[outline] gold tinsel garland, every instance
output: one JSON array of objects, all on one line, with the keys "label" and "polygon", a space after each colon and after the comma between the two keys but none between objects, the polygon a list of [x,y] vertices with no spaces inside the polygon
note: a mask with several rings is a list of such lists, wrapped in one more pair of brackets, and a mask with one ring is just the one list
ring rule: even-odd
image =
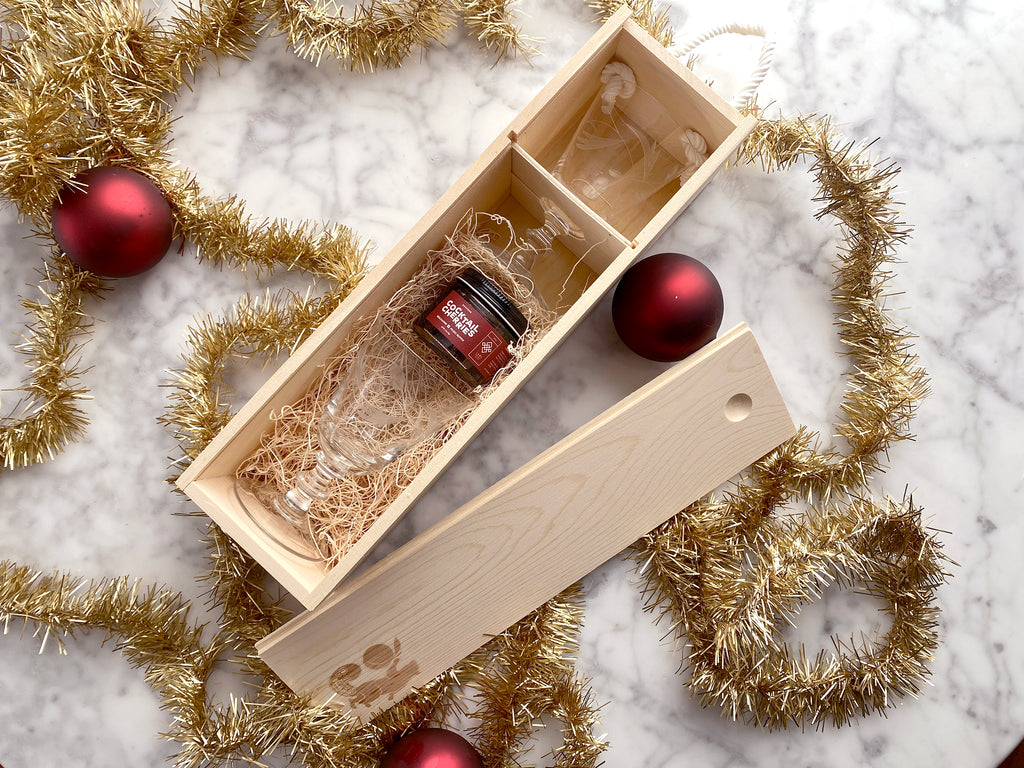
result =
[{"label": "gold tinsel garland", "polygon": [[[909,437],[907,425],[926,386],[903,329],[894,326],[881,308],[892,250],[907,234],[893,213],[889,184],[896,171],[839,142],[826,120],[762,121],[745,146],[746,159],[774,170],[811,155],[825,208],[844,228],[836,292],[840,333],[854,360],[839,433],[849,450],[823,449],[807,430],[765,459],[723,499],[700,502],[635,545],[634,556],[644,566],[650,607],[662,610],[689,644],[690,683],[703,702],[772,727],[849,721],[916,690],[936,641],[934,591],[944,577],[941,553],[912,500],[872,502],[867,487],[891,442]],[[187,464],[231,415],[222,393],[224,369],[232,357],[272,356],[294,345],[324,317],[362,275],[363,247],[347,228],[253,220],[237,199],[212,201],[166,155],[171,114],[166,101],[211,56],[244,56],[268,24],[281,30],[299,55],[318,61],[327,55],[358,71],[398,65],[411,51],[441,38],[459,13],[472,33],[497,53],[527,50],[505,0],[370,2],[346,18],[306,2],[221,0],[179,7],[166,27],[143,14],[134,3],[111,0],[55,5],[39,0],[0,0],[0,191],[46,239],[50,206],[59,188],[87,165],[127,163],[150,175],[168,196],[182,235],[196,243],[201,258],[230,267],[301,269],[331,281],[326,296],[243,297],[223,318],[202,318],[192,330],[164,421],[177,431]],[[206,638],[179,595],[120,579],[88,585],[65,575],[45,576],[9,562],[0,564],[0,613],[6,624],[21,619],[46,641],[90,628],[104,630],[175,714],[169,737],[179,743],[178,766],[250,764],[282,745],[293,745],[307,765],[369,767],[402,732],[466,709],[480,722],[474,736],[490,766],[513,766],[537,720],[546,714],[564,722],[566,739],[553,756],[556,766],[594,766],[604,746],[592,737],[597,713],[585,682],[572,671],[582,607],[578,588],[557,597],[420,691],[360,729],[334,711],[310,707],[284,686],[256,656],[252,644],[285,621],[288,613],[265,594],[262,570],[212,523],[209,531],[211,596],[223,613],[219,628]],[[24,346],[33,376],[23,389],[38,407],[31,415],[0,420],[4,466],[20,466],[49,458],[85,426],[75,402],[88,394],[74,386],[76,338],[89,326],[82,302],[105,287],[55,253],[43,276],[44,301],[23,301],[33,320]],[[858,583],[890,605],[892,628],[872,647],[837,644],[836,653],[809,660],[780,642],[775,626],[826,585]],[[230,651],[261,683],[255,693],[228,706],[211,706],[205,691],[212,665]],[[672,40],[666,16],[647,0],[631,3],[638,20],[663,42]],[[779,516],[776,509],[791,500],[811,501],[815,510],[803,516]],[[604,16],[623,3],[589,2]]]},{"label": "gold tinsel garland", "polygon": [[22,300],[22,305],[33,319],[20,350],[33,361],[30,379],[19,389],[26,394],[20,408],[13,409],[14,414],[29,410],[28,414],[0,420],[0,470],[33,464],[51,458],[68,443],[77,439],[85,428],[86,420],[77,403],[88,395],[85,389],[74,385],[79,372],[75,358],[80,347],[75,340],[85,333],[90,323],[81,305],[87,296],[100,294],[104,288],[102,281],[88,273],[78,270],[62,255],[55,252],[51,262],[46,262],[40,272],[42,300]]},{"label": "gold tinsel garland", "polygon": [[[718,704],[732,718],[744,717],[770,728],[847,723],[853,718],[894,705],[903,695],[916,693],[927,675],[927,663],[938,642],[935,591],[947,577],[939,543],[922,525],[921,514],[912,499],[872,501],[869,486],[893,442],[910,439],[909,423],[927,389],[927,377],[910,348],[910,334],[887,315],[884,305],[896,248],[909,233],[896,214],[891,183],[898,169],[892,163],[872,162],[866,151],[840,139],[827,119],[803,119],[761,121],[741,149],[744,158],[774,172],[809,156],[823,206],[817,216],[835,216],[842,234],[833,292],[840,338],[852,363],[836,434],[846,447],[822,447],[823,438],[806,429],[762,460],[722,499],[703,499],[635,544],[633,554],[645,577],[649,608],[660,610],[687,645],[691,687],[705,705]],[[892,626],[874,642],[834,639],[835,651],[808,659],[803,647],[792,648],[782,640],[780,628],[829,585],[856,586],[883,602]],[[808,514],[779,515],[779,509],[794,500],[810,507]]]},{"label": "gold tinsel garland", "polygon": [[624,5],[629,5],[634,20],[662,45],[671,46],[674,38],[674,30],[670,25],[667,11],[659,8],[654,0],[588,0],[587,5],[597,12],[602,20],[607,20]]},{"label": "gold tinsel garland", "polygon": [[[481,691],[480,702],[467,713],[480,721],[474,736],[489,768],[517,768],[524,742],[544,714],[565,722],[565,743],[553,754],[557,768],[595,765],[604,746],[590,732],[597,713],[590,694],[573,670],[576,631],[583,617],[579,587],[565,591],[425,687],[360,728],[336,710],[311,706],[295,695],[264,666],[251,647],[256,635],[270,631],[282,618],[281,611],[267,602],[257,567],[218,531],[211,539],[218,583],[215,593],[222,599],[234,597],[226,611],[224,624],[211,640],[203,638],[203,626],[191,621],[188,604],[176,593],[123,578],[90,583],[61,574],[46,575],[9,562],[0,562],[0,613],[6,630],[19,621],[31,626],[43,645],[52,640],[60,644],[83,628],[102,630],[133,665],[140,668],[174,718],[168,737],[179,743],[178,766],[250,765],[285,744],[301,752],[307,766],[375,768],[387,748],[405,732],[468,709],[461,689],[469,685]],[[230,650],[240,656],[244,672],[263,681],[255,694],[226,706],[209,703],[206,684],[214,666]]]},{"label": "gold tinsel garland", "polygon": [[[126,163],[151,177],[171,203],[179,234],[196,245],[198,257],[215,265],[264,272],[277,267],[299,270],[332,280],[336,296],[343,296],[362,275],[365,249],[350,229],[341,226],[254,220],[235,197],[215,201],[203,195],[194,177],[173,167],[167,148],[172,116],[167,100],[211,57],[246,56],[269,23],[284,31],[297,54],[319,62],[326,55],[357,71],[396,66],[414,49],[441,40],[459,14],[479,41],[500,55],[530,50],[511,14],[509,0],[420,0],[403,4],[377,1],[357,6],[351,18],[330,14],[309,2],[285,3],[280,0],[209,0],[198,6],[178,4],[166,25],[143,13],[134,0],[104,0],[56,5],[40,0],[0,2],[0,194],[50,242],[49,214],[59,190],[86,166]],[[100,282],[68,267],[49,273],[56,297],[41,306],[26,302],[36,328],[64,349],[55,351],[31,341],[22,347],[34,376],[23,388],[30,417],[11,412],[0,418],[0,469],[24,466],[51,458],[85,429],[85,417],[74,403],[88,393],[69,387],[76,371],[67,363],[72,337],[88,329],[81,305]],[[647,0],[633,4],[638,21],[662,38],[670,34],[664,16]],[[623,3],[590,3],[605,16]]]}]

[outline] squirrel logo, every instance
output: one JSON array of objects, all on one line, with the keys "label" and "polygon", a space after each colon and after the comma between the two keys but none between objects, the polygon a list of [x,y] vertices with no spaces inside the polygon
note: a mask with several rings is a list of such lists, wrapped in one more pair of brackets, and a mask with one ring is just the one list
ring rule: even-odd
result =
[{"label": "squirrel logo", "polygon": [[[350,706],[370,706],[384,695],[392,702],[397,694],[403,694],[409,689],[411,682],[419,673],[418,663],[412,661],[400,667],[401,644],[396,637],[392,645],[382,644],[374,644],[365,650],[362,657],[362,665],[355,663],[343,664],[330,675],[329,684],[332,690],[348,699]],[[362,673],[363,667],[374,672],[384,670],[379,675],[356,684],[356,680]]]}]

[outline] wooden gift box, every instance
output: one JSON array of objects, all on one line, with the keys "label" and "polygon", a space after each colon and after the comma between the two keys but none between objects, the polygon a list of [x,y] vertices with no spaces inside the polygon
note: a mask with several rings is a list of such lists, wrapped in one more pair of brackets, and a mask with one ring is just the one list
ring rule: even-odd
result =
[{"label": "wooden gift box", "polygon": [[[652,241],[673,221],[736,150],[753,126],[756,118],[742,116],[629,18],[625,7],[607,22],[346,299],[267,381],[178,480],[178,486],[307,608],[314,608],[345,578],[546,359]],[[232,489],[236,468],[253,453],[272,424],[271,415],[302,398],[360,320],[376,312],[422,265],[429,251],[439,248],[469,211],[496,213],[507,218],[519,232],[543,224],[542,197],[556,202],[583,231],[583,238],[558,241],[555,256],[539,261],[534,273],[541,288],[568,286],[559,301],[559,320],[501,384],[494,389],[334,568],[292,556],[264,534],[242,509]],[[638,86],[656,99],[680,128],[693,128],[707,141],[709,157],[682,186],[669,187],[617,231],[554,178],[551,172],[601,86],[600,73],[613,59],[626,63],[635,73]]]}]

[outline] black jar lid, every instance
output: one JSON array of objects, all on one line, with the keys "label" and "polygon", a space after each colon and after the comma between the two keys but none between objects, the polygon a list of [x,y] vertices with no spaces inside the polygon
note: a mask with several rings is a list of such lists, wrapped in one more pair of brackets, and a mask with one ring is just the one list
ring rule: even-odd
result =
[{"label": "black jar lid", "polygon": [[528,321],[511,300],[500,288],[474,267],[467,267],[456,279],[456,283],[460,284],[470,291],[479,301],[491,311],[514,336],[516,341],[525,333],[528,327]]}]

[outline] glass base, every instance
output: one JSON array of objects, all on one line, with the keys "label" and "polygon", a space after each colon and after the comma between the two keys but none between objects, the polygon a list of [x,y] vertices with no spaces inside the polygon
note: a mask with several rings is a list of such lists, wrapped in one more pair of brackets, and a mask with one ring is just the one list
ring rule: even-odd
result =
[{"label": "glass base", "polygon": [[309,525],[307,516],[297,514],[283,499],[283,495],[276,487],[255,481],[249,478],[236,478],[234,484],[235,494],[243,509],[253,523],[277,545],[295,557],[312,562],[322,562],[325,558],[316,547]]}]

